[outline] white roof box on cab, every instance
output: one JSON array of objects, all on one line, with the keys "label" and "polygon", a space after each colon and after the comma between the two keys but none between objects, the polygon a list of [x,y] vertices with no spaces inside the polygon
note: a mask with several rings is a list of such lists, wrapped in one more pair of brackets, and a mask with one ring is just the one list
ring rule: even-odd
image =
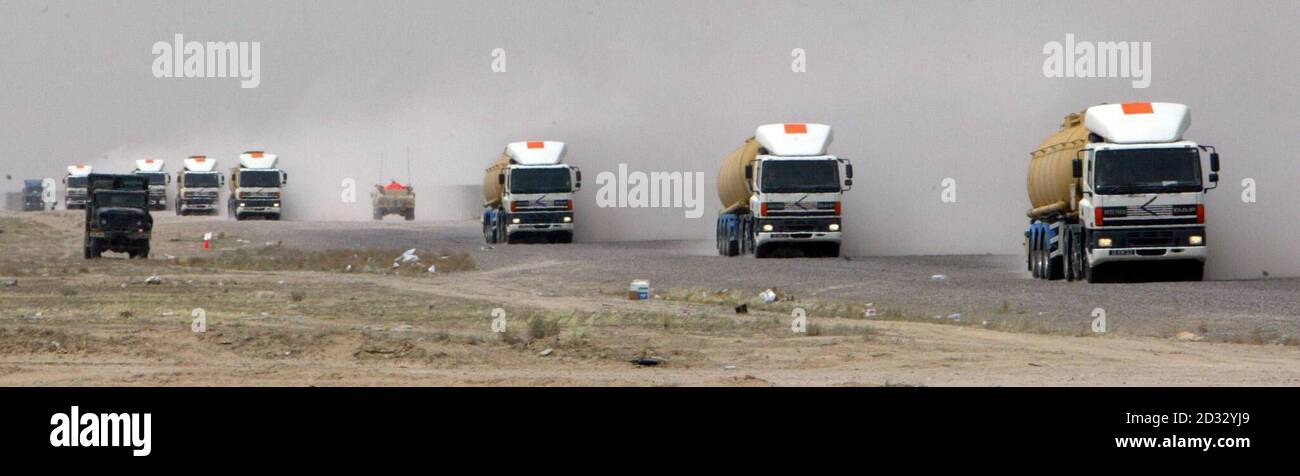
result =
[{"label": "white roof box on cab", "polygon": [[137,171],[144,172],[161,172],[165,164],[165,160],[145,159],[139,159],[135,161],[137,169]]},{"label": "white roof box on cab", "polygon": [[1186,105],[1173,103],[1159,103],[1137,102],[1131,103],[1098,105],[1088,108],[1085,114],[1085,125],[1088,130],[1104,138],[1107,142],[1121,144],[1178,142],[1190,124],[1190,111]]},{"label": "white roof box on cab", "polygon": [[67,171],[69,176],[77,177],[89,175],[92,171],[93,167],[89,165],[73,165],[67,167]]},{"label": "white roof box on cab", "polygon": [[274,168],[278,157],[274,154],[271,154],[260,151],[251,151],[241,154],[239,158],[240,164],[243,168],[256,169],[269,169]]},{"label": "white roof box on cab", "polygon": [[211,172],[216,167],[217,163],[216,159],[207,158],[206,156],[191,156],[183,161],[184,169],[191,172]]},{"label": "white roof box on cab", "polygon": [[831,126],[820,124],[789,123],[791,124],[773,124],[758,126],[754,136],[761,146],[767,150],[768,154],[778,156],[819,156],[826,155],[828,147],[832,140]]},{"label": "white roof box on cab", "polygon": [[552,165],[559,164],[564,158],[567,150],[564,142],[552,141],[528,141],[508,143],[505,154],[515,163],[522,165]]}]

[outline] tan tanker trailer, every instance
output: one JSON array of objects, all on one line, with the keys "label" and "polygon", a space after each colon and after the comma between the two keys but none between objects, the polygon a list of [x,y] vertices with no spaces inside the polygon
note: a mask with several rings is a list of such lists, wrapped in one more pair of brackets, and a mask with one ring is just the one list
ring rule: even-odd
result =
[{"label": "tan tanker trailer", "polygon": [[[1181,138],[1190,125],[1190,111],[1182,104],[1143,102],[1099,105],[1065,117],[1059,129],[1031,153],[1027,181],[1030,223],[1025,235],[1027,267],[1036,278],[1099,281],[1111,268],[1124,264],[1166,262],[1188,279],[1201,280],[1207,253],[1205,227],[1205,192],[1218,186],[1219,157],[1213,146],[1204,146]],[[1209,174],[1202,173],[1202,151],[1208,152]]]}]

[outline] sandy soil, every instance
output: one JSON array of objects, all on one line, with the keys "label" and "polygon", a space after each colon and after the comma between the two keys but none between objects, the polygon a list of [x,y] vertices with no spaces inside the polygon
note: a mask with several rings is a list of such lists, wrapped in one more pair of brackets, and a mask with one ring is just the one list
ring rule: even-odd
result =
[{"label": "sandy soil", "polygon": [[[152,259],[129,261],[115,256],[92,262],[81,260],[79,214],[63,212],[0,215],[0,280],[17,279],[15,286],[0,286],[0,385],[628,385],[1300,385],[1300,347],[1294,345],[1300,320],[1300,281],[1289,279],[1194,283],[1133,283],[1098,285],[1035,282],[1023,275],[1017,257],[983,256],[764,260],[714,257],[709,243],[669,242],[483,246],[473,223],[385,222],[328,223],[246,222],[158,214]],[[381,270],[299,270],[291,263],[270,263],[260,271],[233,268],[205,258],[270,249],[304,250],[418,248],[425,266],[447,252],[468,252],[479,268],[468,272],[387,274]],[[626,301],[625,288],[632,278],[650,278],[656,298],[646,302]],[[1100,336],[1088,330],[1094,307],[1106,308],[1109,332]],[[797,306],[808,311],[809,333],[791,333],[791,310]],[[506,310],[507,333],[492,332],[492,308]],[[206,311],[207,332],[191,331],[194,308]],[[785,300],[764,305],[756,294],[775,287]],[[202,250],[201,235],[209,230],[219,236],[212,250]],[[646,368],[629,360],[657,356],[662,364]],[[750,307],[746,315],[732,310],[739,303]]]}]

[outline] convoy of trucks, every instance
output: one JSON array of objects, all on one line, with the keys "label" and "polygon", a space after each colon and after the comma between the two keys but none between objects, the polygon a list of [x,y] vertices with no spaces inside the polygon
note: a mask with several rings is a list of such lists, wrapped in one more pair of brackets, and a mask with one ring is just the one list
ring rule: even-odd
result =
[{"label": "convoy of trucks", "polygon": [[[1067,115],[1058,131],[1031,154],[1027,186],[1032,209],[1027,212],[1030,223],[1025,235],[1027,268],[1035,278],[1102,281],[1112,262],[1160,262],[1181,268],[1187,279],[1201,281],[1207,254],[1205,192],[1218,186],[1219,156],[1214,147],[1181,139],[1190,124],[1190,111],[1183,104],[1139,102],[1093,106],[1080,113]],[[1208,152],[1210,187],[1203,180],[1201,152]]]},{"label": "convoy of trucks", "polygon": [[400,215],[407,221],[413,220],[415,212],[415,195],[411,186],[402,184],[392,179],[388,185],[375,185],[376,189],[372,194],[372,200],[373,216],[375,220],[381,220],[387,215]]},{"label": "convoy of trucks", "polygon": [[167,186],[171,181],[170,175],[163,171],[165,164],[165,160],[147,159],[140,159],[136,162],[136,168],[132,173],[145,177],[148,181],[148,205],[151,210],[165,210],[167,205]]},{"label": "convoy of trucks", "polygon": [[23,204],[22,211],[41,211],[45,210],[46,206],[44,199],[44,188],[42,179],[26,179],[23,186],[22,195]]},{"label": "convoy of trucks", "polygon": [[574,207],[573,194],[581,188],[581,172],[578,168],[562,163],[567,152],[565,143],[554,141],[511,142],[496,162],[485,171],[483,186],[484,207],[481,223],[486,243],[506,243],[525,234],[541,236],[552,242],[572,243],[574,230]]},{"label": "convoy of trucks", "polygon": [[230,186],[230,195],[228,199],[228,214],[237,220],[242,220],[254,216],[260,216],[268,220],[280,220],[282,215],[282,197],[283,187],[287,182],[287,173],[276,167],[278,156],[260,151],[251,151],[240,154],[239,165],[231,169]]},{"label": "convoy of trucks", "polygon": [[93,167],[88,165],[73,165],[67,167],[67,174],[64,178],[65,198],[65,208],[70,210],[75,209],[85,209],[88,200],[87,187],[87,176],[93,172]]},{"label": "convoy of trucks", "polygon": [[217,214],[220,192],[220,188],[225,182],[223,175],[215,169],[218,161],[201,155],[189,156],[183,163],[184,169],[178,173],[175,211],[177,215],[188,215],[192,213]]},{"label": "convoy of trucks", "polygon": [[848,161],[826,153],[833,136],[829,125],[796,123],[760,125],[753,136],[726,158],[719,172],[717,187],[722,206],[716,225],[716,245],[719,255],[730,256],[752,253],[757,257],[766,257],[778,246],[796,245],[805,248],[805,255],[838,257],[841,241],[842,194],[852,187],[853,168]]},{"label": "convoy of trucks", "polygon": [[89,197],[85,210],[84,258],[89,259],[100,258],[104,251],[127,252],[130,258],[148,258],[153,222],[148,203],[149,186],[147,177],[134,174],[119,175],[101,174],[87,175],[87,192]]}]

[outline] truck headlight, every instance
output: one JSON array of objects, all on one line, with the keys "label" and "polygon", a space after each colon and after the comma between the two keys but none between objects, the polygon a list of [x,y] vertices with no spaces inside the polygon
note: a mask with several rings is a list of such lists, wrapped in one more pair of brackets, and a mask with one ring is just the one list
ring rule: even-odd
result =
[{"label": "truck headlight", "polygon": [[1113,243],[1112,239],[1103,237],[1098,239],[1098,246],[1101,247],[1111,247]]},{"label": "truck headlight", "polygon": [[1189,245],[1202,245],[1204,241],[1203,236],[1199,235],[1191,235],[1188,239]]},{"label": "truck headlight", "polygon": [[239,207],[245,207],[247,206],[246,203],[241,202],[239,205]]},{"label": "truck headlight", "polygon": [[766,232],[770,232],[774,230],[774,228],[772,224],[764,224],[762,227],[762,231]]},{"label": "truck headlight", "polygon": [[273,203],[273,207],[280,207],[280,203]]},{"label": "truck headlight", "polygon": [[512,221],[513,224],[519,224],[521,223],[521,219],[519,218],[513,218]]},{"label": "truck headlight", "polygon": [[840,229],[840,225],[835,223],[829,224],[828,229],[828,230],[833,232],[841,230]]},{"label": "truck headlight", "polygon": [[566,216],[564,217],[563,218],[563,222],[567,223],[572,222],[572,217]]}]

